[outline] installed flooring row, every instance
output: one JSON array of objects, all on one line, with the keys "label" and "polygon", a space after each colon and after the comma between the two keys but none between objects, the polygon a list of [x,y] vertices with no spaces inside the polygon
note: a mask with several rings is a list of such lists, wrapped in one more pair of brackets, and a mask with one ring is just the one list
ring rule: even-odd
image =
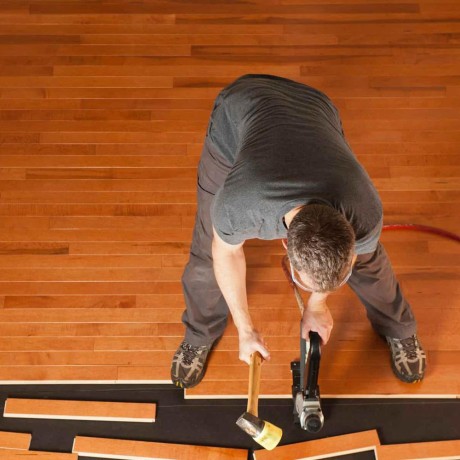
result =
[{"label": "installed flooring row", "polygon": [[[214,99],[223,87],[245,73],[279,74],[325,91],[340,111],[346,139],[372,178],[382,198],[386,223],[409,222],[440,227],[457,233],[460,166],[458,129],[460,89],[458,4],[428,0],[389,1],[339,0],[328,5],[308,0],[166,2],[83,1],[13,0],[0,4],[0,298],[0,382],[168,382],[171,358],[184,334],[181,317],[184,307],[180,277],[187,258],[196,207],[196,168]],[[320,382],[323,395],[339,396],[433,395],[454,398],[459,394],[459,248],[456,244],[432,235],[393,231],[382,236],[403,289],[417,317],[420,338],[428,353],[427,377],[420,385],[403,385],[391,374],[387,346],[372,331],[359,301],[347,287],[330,297],[335,324],[331,342],[323,349]],[[283,251],[279,242],[250,241],[246,245],[249,303],[252,316],[272,351],[272,361],[262,368],[262,394],[290,396],[290,362],[298,358],[299,313],[280,266]],[[247,393],[247,367],[238,360],[236,329],[230,320],[224,336],[214,351],[205,380],[187,398],[230,397]]]}]

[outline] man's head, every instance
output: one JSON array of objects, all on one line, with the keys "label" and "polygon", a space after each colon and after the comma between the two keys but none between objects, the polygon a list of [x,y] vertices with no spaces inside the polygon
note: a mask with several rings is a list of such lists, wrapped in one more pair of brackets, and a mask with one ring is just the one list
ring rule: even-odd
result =
[{"label": "man's head", "polygon": [[[335,290],[343,283],[350,271],[353,263],[355,238],[354,232],[348,221],[337,211],[331,207],[319,204],[304,205],[290,223],[287,236],[287,244],[288,256],[294,268],[300,275],[305,284],[316,292],[327,292]],[[308,279],[308,284],[304,282]]]}]

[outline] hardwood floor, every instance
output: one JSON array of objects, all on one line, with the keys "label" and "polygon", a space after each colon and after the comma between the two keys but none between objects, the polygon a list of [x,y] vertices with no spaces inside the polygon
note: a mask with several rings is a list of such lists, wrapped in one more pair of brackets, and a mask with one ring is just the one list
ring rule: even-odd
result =
[{"label": "hardwood floor", "polygon": [[[378,187],[385,207],[385,223],[415,223],[436,226],[459,234],[460,121],[460,6],[457,2],[430,0],[335,0],[325,3],[314,0],[184,1],[92,1],[10,0],[0,3],[0,382],[94,382],[169,381],[169,362],[183,335],[180,276],[187,257],[195,211],[196,168],[213,99],[222,87],[244,73],[272,73],[312,85],[327,93],[339,108],[348,142]],[[373,333],[358,300],[346,286],[329,300],[336,325],[329,345],[323,349],[320,383],[322,396],[456,396],[460,394],[460,245],[437,236],[413,232],[386,232],[382,238],[418,320],[420,338],[428,353],[428,370],[423,384],[403,385],[392,375],[385,343]],[[291,390],[290,361],[298,359],[298,308],[280,266],[283,250],[279,242],[250,241],[246,247],[250,308],[255,323],[266,337],[273,359],[262,367],[262,394],[289,396]],[[236,331],[231,321],[211,360],[206,378],[198,388],[187,392],[187,397],[246,395],[248,367],[238,361]]]}]

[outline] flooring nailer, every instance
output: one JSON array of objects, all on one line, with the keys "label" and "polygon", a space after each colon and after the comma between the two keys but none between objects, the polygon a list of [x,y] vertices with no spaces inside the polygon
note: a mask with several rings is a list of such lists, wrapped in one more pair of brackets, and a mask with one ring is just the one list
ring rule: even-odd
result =
[{"label": "flooring nailer", "polygon": [[[321,354],[321,339],[318,333],[314,332],[309,332],[309,342],[302,338],[302,332],[300,326],[300,361],[291,362],[291,369],[293,382],[292,387],[292,392],[294,403],[294,418],[295,422],[300,424],[301,428],[309,432],[314,433],[320,431],[324,424],[324,417],[321,408],[320,393],[318,384],[319,370]],[[287,267],[288,259],[286,255],[282,260],[282,267],[287,279],[293,289],[302,317],[305,308],[303,300],[295,284],[292,280],[290,273]]]},{"label": "flooring nailer", "polygon": [[321,407],[320,394],[318,381],[321,351],[320,345],[321,341],[320,336],[315,332],[310,332],[310,338],[309,343],[301,337],[300,346],[301,350],[300,361],[295,361],[291,362],[291,369],[293,382],[292,387],[292,392],[294,403],[294,421],[299,424],[301,428],[311,433],[316,433],[320,431],[324,423],[324,418]]}]

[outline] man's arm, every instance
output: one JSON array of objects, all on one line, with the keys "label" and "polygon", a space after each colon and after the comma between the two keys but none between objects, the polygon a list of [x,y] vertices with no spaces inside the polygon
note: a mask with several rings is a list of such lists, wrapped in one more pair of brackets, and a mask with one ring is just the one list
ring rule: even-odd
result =
[{"label": "man's arm", "polygon": [[244,242],[237,245],[231,245],[223,241],[213,227],[213,232],[214,236],[212,245],[213,265],[217,282],[230,310],[239,335],[239,359],[249,364],[250,362],[250,355],[256,351],[260,352],[264,359],[269,359],[270,355],[261,336],[254,327],[249,313],[246,289],[246,265],[243,247]]},{"label": "man's arm", "polygon": [[320,336],[324,345],[328,342],[333,326],[333,319],[326,302],[329,293],[321,293],[313,292],[310,297],[304,311],[302,319],[302,337],[309,341],[309,331],[317,332]]}]

